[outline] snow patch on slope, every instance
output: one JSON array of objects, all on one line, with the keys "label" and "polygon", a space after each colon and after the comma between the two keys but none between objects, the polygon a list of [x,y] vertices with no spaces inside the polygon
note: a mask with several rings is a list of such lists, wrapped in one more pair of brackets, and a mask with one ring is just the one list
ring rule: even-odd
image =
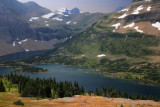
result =
[{"label": "snow patch on slope", "polygon": [[123,27],[124,28],[132,27],[136,24],[134,22],[130,24]]},{"label": "snow patch on slope", "polygon": [[24,50],[27,52],[29,52],[29,50],[27,49]]},{"label": "snow patch on slope", "polygon": [[98,58],[107,56],[105,54],[101,54],[96,56],[98,57]]},{"label": "snow patch on slope", "polygon": [[143,33],[143,31],[138,29],[140,27],[137,26],[133,28],[136,29],[137,32]]},{"label": "snow patch on slope", "polygon": [[19,41],[18,44],[22,44],[23,42],[27,42],[28,39],[24,39],[26,40]]},{"label": "snow patch on slope", "polygon": [[130,14],[139,14],[139,11],[143,9],[143,5],[142,5],[138,7],[137,7],[136,11],[135,9],[133,13]]},{"label": "snow patch on slope", "polygon": [[121,10],[122,12],[125,11],[130,11],[128,10],[130,9],[126,8]]},{"label": "snow patch on slope", "polygon": [[77,22],[73,22],[73,24],[77,24]]},{"label": "snow patch on slope", "polygon": [[47,27],[50,25],[48,24],[44,25]]},{"label": "snow patch on slope", "polygon": [[68,17],[70,15],[65,15],[63,16]]},{"label": "snow patch on slope", "polygon": [[50,13],[42,16],[42,18],[50,19],[49,18],[51,17],[55,15],[56,14],[52,12]]},{"label": "snow patch on slope", "polygon": [[111,26],[115,27],[115,29],[119,29],[117,28],[122,24],[118,23]]},{"label": "snow patch on slope", "polygon": [[127,16],[129,15],[125,13],[126,14],[121,15],[123,16],[118,17],[118,19],[122,19],[126,17]]},{"label": "snow patch on slope", "polygon": [[33,17],[29,20],[30,22],[34,20],[38,20],[40,18],[38,17]]},{"label": "snow patch on slope", "polygon": [[65,23],[69,25],[71,22],[72,21],[69,21]]},{"label": "snow patch on slope", "polygon": [[145,10],[150,11],[152,7],[151,6],[147,6],[149,7]]},{"label": "snow patch on slope", "polygon": [[13,44],[14,48],[16,46],[15,42],[14,40]]},{"label": "snow patch on slope", "polygon": [[58,21],[62,21],[64,20],[57,17],[56,17],[52,19]]},{"label": "snow patch on slope", "polygon": [[157,30],[160,30],[160,22],[155,22],[157,23],[153,23],[152,26],[159,29]]}]

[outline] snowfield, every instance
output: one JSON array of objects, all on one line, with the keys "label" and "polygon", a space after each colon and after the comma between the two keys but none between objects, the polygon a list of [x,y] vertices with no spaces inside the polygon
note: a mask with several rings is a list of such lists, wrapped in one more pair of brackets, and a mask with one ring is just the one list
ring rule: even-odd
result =
[{"label": "snowfield", "polygon": [[138,7],[137,7],[136,11],[135,9],[133,13],[130,14],[139,14],[139,11],[142,10],[143,10],[143,5],[142,5]]},{"label": "snowfield", "polygon": [[73,24],[77,24],[77,22],[73,22]]},{"label": "snowfield", "polygon": [[13,44],[14,48],[16,46],[15,42],[14,40]]},{"label": "snowfield", "polygon": [[136,24],[134,22],[128,25],[123,27],[124,28],[132,27]]},{"label": "snowfield", "polygon": [[23,40],[19,42],[18,43],[18,44],[22,44],[23,42],[27,42],[28,39],[24,39],[26,40]]},{"label": "snowfield", "polygon": [[155,22],[157,23],[153,23],[152,26],[158,28],[159,31],[160,29],[160,22]]},{"label": "snowfield", "polygon": [[126,8],[121,10],[122,12],[125,11],[130,11],[128,10],[130,9]]},{"label": "snowfield", "polygon": [[100,54],[102,55],[97,55],[98,58],[107,56],[104,54]]},{"label": "snowfield", "polygon": [[30,21],[38,20],[40,18],[38,17],[33,17],[28,21],[32,22]]},{"label": "snowfield", "polygon": [[65,23],[69,25],[71,22],[72,21],[69,21]]},{"label": "snowfield", "polygon": [[126,14],[121,15],[123,16],[118,17],[118,19],[122,19],[126,17],[127,16],[129,15],[125,13]]},{"label": "snowfield", "polygon": [[62,21],[64,20],[57,17],[56,17],[52,19],[58,21]]},{"label": "snowfield", "polygon": [[151,6],[147,6],[149,7],[145,10],[150,11],[151,11],[152,6],[151,8]]},{"label": "snowfield", "polygon": [[27,52],[29,52],[29,50],[27,49],[24,50]]},{"label": "snowfield", "polygon": [[133,28],[136,29],[137,32],[143,33],[143,31],[138,29],[140,27],[137,26]]},{"label": "snowfield", "polygon": [[44,18],[48,19],[56,14],[52,12],[52,13],[47,14],[42,16],[42,18]]},{"label": "snowfield", "polygon": [[47,27],[50,25],[48,24],[44,25]]},{"label": "snowfield", "polygon": [[119,29],[117,28],[122,24],[118,23],[111,26],[115,27],[115,29]]}]

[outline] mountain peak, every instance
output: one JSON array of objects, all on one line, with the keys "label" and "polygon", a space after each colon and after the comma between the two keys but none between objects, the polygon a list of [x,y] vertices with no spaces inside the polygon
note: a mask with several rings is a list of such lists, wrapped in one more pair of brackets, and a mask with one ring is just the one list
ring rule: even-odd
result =
[{"label": "mountain peak", "polygon": [[35,6],[40,6],[38,4],[32,1],[30,1],[23,4],[28,5],[29,5],[32,6],[30,5]]},{"label": "mountain peak", "polygon": [[74,14],[81,13],[83,12],[78,8],[77,7],[73,8],[71,11],[70,9],[70,13]]},{"label": "mountain peak", "polygon": [[76,7],[70,10],[66,8],[61,8],[57,10],[54,11],[54,13],[59,14],[66,14],[64,15],[73,14],[78,14],[83,12],[78,8]]}]

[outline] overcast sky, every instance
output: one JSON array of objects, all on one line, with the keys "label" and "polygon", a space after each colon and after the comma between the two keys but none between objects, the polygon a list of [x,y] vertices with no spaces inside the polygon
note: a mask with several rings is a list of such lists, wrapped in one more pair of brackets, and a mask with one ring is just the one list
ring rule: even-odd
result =
[{"label": "overcast sky", "polygon": [[44,7],[45,7],[53,11],[57,9],[65,7],[66,8],[70,9],[76,7],[80,8],[82,11],[87,12],[101,12],[106,13],[113,12],[116,8],[121,7],[127,6],[132,0],[17,0],[23,2],[33,1]]}]

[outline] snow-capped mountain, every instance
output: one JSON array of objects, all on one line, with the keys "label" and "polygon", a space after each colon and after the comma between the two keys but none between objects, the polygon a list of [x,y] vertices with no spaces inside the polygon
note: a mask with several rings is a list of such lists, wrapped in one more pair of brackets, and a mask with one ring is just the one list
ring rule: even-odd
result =
[{"label": "snow-capped mountain", "polygon": [[55,11],[54,12],[54,13],[61,14],[66,14],[64,15],[68,14],[66,15],[71,14],[78,14],[83,12],[78,8],[74,8],[70,10],[66,8],[62,8],[60,9],[59,9]]},{"label": "snow-capped mountain", "polygon": [[[0,56],[9,55],[9,54],[18,53],[27,53],[31,55],[34,55],[29,53],[31,53],[39,51],[49,50],[53,48],[55,44],[62,42],[77,35],[77,34],[90,26],[104,16],[103,14],[97,14],[91,15],[81,14],[81,13],[80,9],[76,8],[71,10],[64,8],[59,9],[53,12],[33,2],[22,3],[16,0],[0,0],[0,51]],[[21,55],[24,56],[26,55]]]},{"label": "snow-capped mountain", "polygon": [[69,14],[69,10],[66,8],[61,8],[59,9],[54,11],[55,14],[66,15],[64,14]]},{"label": "snow-capped mountain", "polygon": [[[51,49],[53,47],[47,46],[47,44],[40,42],[45,39],[44,38],[43,35],[40,34],[30,27],[28,21],[31,16],[38,16],[44,14],[46,14],[50,12],[51,11],[45,8],[44,8],[33,2],[23,3],[19,2],[16,0],[0,0],[0,41],[0,56],[6,55],[14,53],[23,52],[34,51],[41,50],[45,50],[50,48]],[[37,42],[33,41],[35,40],[39,40]],[[41,44],[41,48],[40,46]],[[23,41],[24,40],[26,41]],[[23,42],[20,42],[21,41]]]},{"label": "snow-capped mountain", "polygon": [[[74,14],[79,14],[83,12],[79,9],[78,8],[74,8],[70,10],[66,8],[61,8],[59,9],[54,11],[47,14],[45,14],[41,16],[40,17],[48,19],[51,18],[56,15],[67,16]],[[38,20],[37,17],[33,17],[29,20],[32,21],[32,19],[37,20]]]},{"label": "snow-capped mountain", "polygon": [[76,14],[83,13],[79,8],[74,8],[68,11],[70,12],[68,13],[72,14]]}]

